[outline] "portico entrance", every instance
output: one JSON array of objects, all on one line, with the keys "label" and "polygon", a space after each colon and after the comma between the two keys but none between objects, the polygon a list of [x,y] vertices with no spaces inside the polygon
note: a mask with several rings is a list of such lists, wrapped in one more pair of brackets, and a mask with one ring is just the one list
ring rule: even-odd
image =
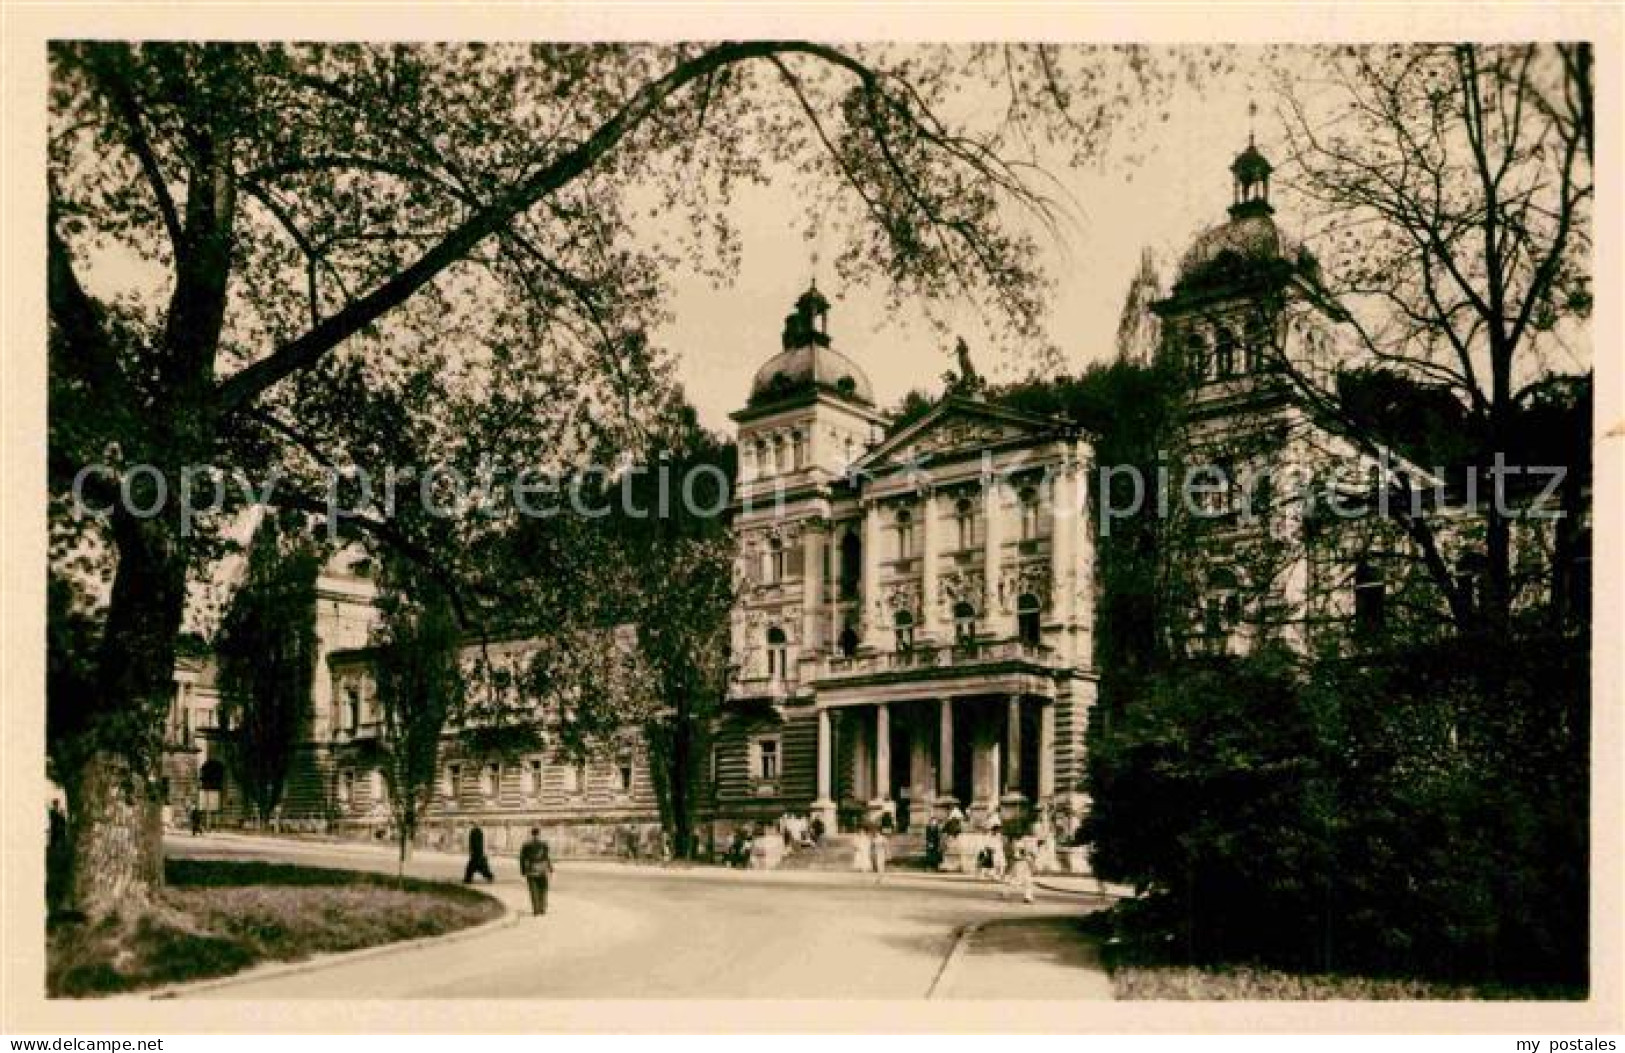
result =
[{"label": "portico entrance", "polygon": [[984,823],[996,811],[1005,825],[1026,821],[1034,803],[1048,801],[1053,795],[1053,703],[1044,698],[1015,695],[984,695],[824,707],[819,710],[819,799],[814,805],[836,829],[851,830],[889,818],[899,833],[920,827],[931,813],[943,818],[957,805],[973,823]]}]

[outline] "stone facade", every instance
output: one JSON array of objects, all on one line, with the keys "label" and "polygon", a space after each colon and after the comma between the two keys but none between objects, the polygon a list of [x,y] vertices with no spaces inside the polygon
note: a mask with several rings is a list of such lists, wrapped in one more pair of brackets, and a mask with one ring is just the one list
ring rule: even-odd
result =
[{"label": "stone facade", "polygon": [[959,805],[974,822],[997,812],[1006,824],[1080,810],[1083,737],[1097,682],[1092,666],[1093,554],[1083,479],[1092,455],[1086,439],[1067,422],[1027,416],[970,397],[950,396],[922,419],[889,433],[858,367],[829,343],[826,302],[811,288],[786,323],[783,350],[759,370],[748,407],[736,413],[741,454],[733,521],[738,543],[738,597],[730,628],[737,672],[716,741],[714,815],[723,826],[810,811],[833,832],[887,820],[903,831]]}]

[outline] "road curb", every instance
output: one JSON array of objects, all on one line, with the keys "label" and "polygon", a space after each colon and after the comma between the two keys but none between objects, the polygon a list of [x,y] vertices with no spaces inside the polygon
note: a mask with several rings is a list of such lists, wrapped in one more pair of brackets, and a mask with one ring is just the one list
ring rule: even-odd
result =
[{"label": "road curb", "polygon": [[986,924],[995,919],[986,919],[967,923],[959,927],[956,931],[953,944],[924,996],[925,1000],[936,999],[939,989],[945,989],[956,967],[963,956],[965,947]]},{"label": "road curb", "polygon": [[517,925],[524,915],[494,896],[489,896],[504,908],[504,915],[479,925],[443,934],[381,944],[356,950],[323,955],[296,962],[270,962],[227,976],[170,985],[150,991],[132,993],[131,997],[147,1000],[169,1000],[234,986],[308,973],[391,954],[447,945],[477,938]]}]

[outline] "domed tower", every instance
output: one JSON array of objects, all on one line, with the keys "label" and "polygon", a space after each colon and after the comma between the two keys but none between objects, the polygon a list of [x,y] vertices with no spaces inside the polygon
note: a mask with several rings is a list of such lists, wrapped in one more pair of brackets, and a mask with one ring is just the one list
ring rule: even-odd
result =
[{"label": "domed tower", "polygon": [[1151,306],[1163,322],[1159,356],[1176,364],[1190,378],[1195,403],[1230,402],[1281,390],[1279,367],[1284,357],[1321,349],[1331,323],[1345,316],[1322,288],[1315,258],[1278,229],[1268,191],[1272,166],[1250,137],[1247,146],[1232,162],[1233,196],[1228,220],[1199,233],[1182,257],[1170,295]]},{"label": "domed tower", "polygon": [[1174,440],[1187,467],[1206,471],[1202,484],[1219,484],[1202,497],[1202,513],[1190,521],[1195,557],[1181,561],[1194,601],[1186,626],[1170,626],[1190,647],[1234,654],[1267,633],[1304,642],[1309,562],[1279,539],[1304,536],[1300,506],[1274,484],[1318,463],[1322,442],[1284,367],[1313,361],[1326,366],[1337,353],[1333,334],[1346,315],[1323,288],[1315,258],[1284,235],[1276,222],[1269,192],[1271,164],[1251,139],[1229,168],[1235,182],[1227,220],[1200,233],[1183,254],[1170,295],[1152,305],[1163,324],[1158,359],[1178,369],[1189,382],[1178,437]]},{"label": "domed tower", "polygon": [[731,647],[738,673],[729,698],[781,700],[800,680],[797,671],[802,661],[814,661],[833,646],[831,620],[823,611],[825,584],[836,567],[830,534],[832,505],[850,466],[868,451],[886,419],[876,408],[872,384],[858,364],[832,346],[828,324],[829,303],[814,284],[801,295],[785,321],[780,349],[756,371],[746,406],[731,415],[738,427],[739,472],[731,516],[739,551],[736,566],[738,593],[731,620]]},{"label": "domed tower", "polygon": [[739,426],[740,488],[822,482],[841,475],[865,450],[886,418],[876,409],[871,381],[857,363],[833,347],[828,328],[829,303],[813,283],[797,300],[793,311],[786,317],[779,351],[756,370],[746,407],[730,415]]}]

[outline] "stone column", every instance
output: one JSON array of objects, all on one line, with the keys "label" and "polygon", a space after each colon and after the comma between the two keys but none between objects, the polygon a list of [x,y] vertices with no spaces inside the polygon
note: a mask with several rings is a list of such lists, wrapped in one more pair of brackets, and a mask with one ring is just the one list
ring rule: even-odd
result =
[{"label": "stone column", "polygon": [[1000,565],[1002,557],[1003,529],[1001,502],[1002,482],[995,474],[989,474],[983,480],[984,570],[984,591],[986,610],[982,612],[984,622],[996,638],[1009,635],[999,602]]},{"label": "stone column", "polygon": [[856,719],[860,714],[848,709],[843,711],[843,727],[851,729],[851,766],[849,770],[852,781],[852,797],[859,801],[868,801],[872,796],[871,776],[872,770],[870,741],[862,724]]},{"label": "stone column", "polygon": [[951,699],[945,697],[939,700],[939,732],[937,774],[937,786],[939,802],[950,807],[954,803],[954,765],[953,712]]},{"label": "stone column", "polygon": [[999,738],[995,727],[990,726],[984,721],[979,721],[973,733],[972,768],[972,803],[967,810],[973,813],[972,817],[979,822],[988,811],[999,809],[1001,782],[999,774]]},{"label": "stone column", "polygon": [[[806,524],[801,533],[803,543],[802,564],[802,615],[803,633],[798,657],[806,657],[819,649],[820,632],[818,627],[822,597],[825,532],[823,525],[815,521]],[[827,653],[833,650],[833,637],[822,649]]]},{"label": "stone column", "polygon": [[836,829],[837,811],[832,795],[833,747],[830,711],[825,708],[819,708],[817,716],[817,799],[813,802],[812,810],[822,818],[827,832],[834,833]]},{"label": "stone column", "polygon": [[1024,798],[1021,792],[1021,696],[1012,694],[1007,698],[1006,731],[1005,737],[1006,749],[1006,763],[1004,769],[1004,799],[1018,801]]},{"label": "stone column", "polygon": [[830,575],[827,583],[830,595],[827,621],[829,630],[827,652],[832,657],[841,657],[839,646],[841,632],[844,628],[841,611],[842,597],[840,583],[841,572],[839,543],[845,530],[832,523],[827,536],[827,547]]},{"label": "stone column", "polygon": [[864,646],[873,650],[886,650],[884,633],[888,627],[882,624],[879,580],[881,529],[879,503],[867,498],[865,505],[862,545],[862,578],[859,591],[861,599],[860,614]]},{"label": "stone column", "polygon": [[917,707],[910,714],[910,796],[912,804],[911,824],[922,823],[930,811],[935,795],[934,790],[929,735],[918,718]]},{"label": "stone column", "polygon": [[875,725],[874,784],[873,799],[881,801],[890,800],[890,740],[889,707],[885,702],[876,706]]},{"label": "stone column", "polygon": [[937,502],[935,491],[926,488],[920,503],[920,524],[922,583],[922,629],[925,640],[931,642],[940,642],[943,638],[940,609],[937,600],[937,582],[939,570],[938,550],[940,546],[939,531],[937,527]]},{"label": "stone column", "polygon": [[1038,750],[1037,762],[1038,766],[1037,793],[1040,803],[1047,804],[1053,802],[1055,773],[1055,705],[1053,701],[1045,700],[1040,703],[1039,711]]},{"label": "stone column", "polygon": [[1056,618],[1069,630],[1074,619],[1076,586],[1076,533],[1079,528],[1078,468],[1070,452],[1054,478],[1051,506],[1052,575],[1055,585]]}]

